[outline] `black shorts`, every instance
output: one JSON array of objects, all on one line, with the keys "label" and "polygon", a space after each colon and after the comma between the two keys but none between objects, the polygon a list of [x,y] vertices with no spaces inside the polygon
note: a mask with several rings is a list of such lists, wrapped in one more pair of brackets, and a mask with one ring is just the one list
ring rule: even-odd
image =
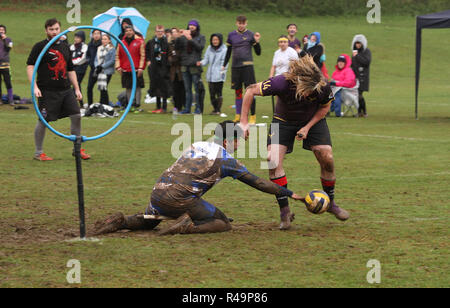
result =
[{"label": "black shorts", "polygon": [[68,90],[58,91],[53,91],[41,90],[42,96],[38,100],[39,109],[42,115],[47,122],[55,121],[59,119],[67,117],[73,115],[80,114],[80,107],[78,103],[73,90],[69,88]]},{"label": "black shorts", "polygon": [[182,206],[172,206],[165,203],[156,201],[153,199],[147,209],[145,214],[153,214],[155,209],[159,215],[168,216],[168,217],[177,218],[181,216],[186,213],[188,213],[195,225],[199,225],[207,223],[212,221],[218,219],[222,220],[228,223],[229,221],[225,214],[213,205],[202,199],[193,199],[192,202]]},{"label": "black shorts", "polygon": [[[299,130],[307,124],[307,122],[287,122],[274,118],[271,126],[267,144],[269,145],[274,144],[278,144],[283,145],[287,147],[287,154],[292,153],[294,145],[296,135]],[[326,119],[322,119],[311,128],[308,134],[307,139],[303,140],[303,148],[306,150],[311,150],[311,147],[317,145],[328,145],[332,146],[331,138],[329,130]],[[279,129],[277,130],[273,124],[278,124]]]},{"label": "black shorts", "polygon": [[[122,87],[123,88],[128,89],[132,89],[133,80],[131,72],[123,72],[121,77]],[[137,72],[136,71],[137,82],[136,87],[141,88],[145,88],[145,85],[143,75],[140,77],[137,76]]]},{"label": "black shorts", "polygon": [[242,89],[242,84],[246,88],[252,84],[256,84],[256,80],[255,76],[254,67],[253,65],[248,65],[248,66],[232,68],[232,79],[231,88],[237,90]]}]

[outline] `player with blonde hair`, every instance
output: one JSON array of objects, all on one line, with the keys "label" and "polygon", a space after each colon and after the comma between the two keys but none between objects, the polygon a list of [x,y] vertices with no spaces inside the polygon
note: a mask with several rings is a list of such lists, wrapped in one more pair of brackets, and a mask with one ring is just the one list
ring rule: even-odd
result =
[{"label": "player with blonde hair", "polygon": [[[249,124],[247,118],[250,107],[255,96],[277,96],[277,102],[268,140],[268,149],[269,173],[271,181],[287,188],[287,183],[286,173],[283,167],[283,162],[286,154],[293,153],[294,140],[303,141],[303,148],[313,152],[321,168],[321,181],[324,191],[329,195],[331,202],[329,212],[333,214],[340,220],[344,221],[349,218],[349,213],[337,206],[334,200],[334,192],[336,179],[331,139],[330,134],[325,117],[329,110],[334,97],[330,86],[324,78],[320,69],[315,63],[311,56],[307,55],[296,61],[291,61],[288,72],[251,86],[246,91],[243,102],[241,126],[247,137]],[[280,195],[276,197],[280,207],[281,230],[289,229],[294,216],[290,211],[288,199]]]}]

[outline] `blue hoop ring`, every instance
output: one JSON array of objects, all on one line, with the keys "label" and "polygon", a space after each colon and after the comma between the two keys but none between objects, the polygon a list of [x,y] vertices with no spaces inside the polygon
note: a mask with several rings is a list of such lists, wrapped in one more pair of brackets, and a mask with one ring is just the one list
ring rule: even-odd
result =
[{"label": "blue hoop ring", "polygon": [[[126,53],[130,63],[134,63],[134,62],[128,50],[121,40],[115,35],[103,29],[97,27],[89,26],[74,26],[61,33],[48,42],[44,49],[41,52],[39,56],[36,61],[32,77],[31,86],[31,95],[35,110],[39,118],[44,124],[48,129],[58,136],[74,142],[77,136],[72,135],[68,136],[61,133],[56,130],[45,120],[40,111],[38,106],[34,92],[34,87],[36,75],[41,61],[43,57],[49,48],[62,36],[70,32],[73,32],[80,29],[87,29],[98,30],[107,34],[115,39],[121,45],[123,49]],[[82,142],[96,140],[105,137],[117,128],[121,124],[131,108],[135,96],[137,81],[136,75],[136,71],[133,64],[131,65],[132,71],[132,91],[128,105],[124,113],[117,123],[108,130],[96,136],[92,137],[88,137],[82,136]]]}]

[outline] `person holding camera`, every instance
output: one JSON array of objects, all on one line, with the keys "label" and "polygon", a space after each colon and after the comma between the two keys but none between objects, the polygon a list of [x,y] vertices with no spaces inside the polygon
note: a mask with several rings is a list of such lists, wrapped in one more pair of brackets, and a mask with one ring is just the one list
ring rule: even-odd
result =
[{"label": "person holding camera", "polygon": [[185,88],[186,100],[185,108],[180,114],[190,114],[193,100],[192,85],[194,85],[196,106],[195,113],[200,115],[202,112],[202,107],[199,103],[200,99],[199,85],[202,69],[203,68],[197,66],[197,62],[201,60],[201,55],[206,43],[205,36],[201,35],[200,24],[197,20],[189,21],[187,30],[181,30],[180,36],[175,43],[175,48],[181,52],[181,69]]}]

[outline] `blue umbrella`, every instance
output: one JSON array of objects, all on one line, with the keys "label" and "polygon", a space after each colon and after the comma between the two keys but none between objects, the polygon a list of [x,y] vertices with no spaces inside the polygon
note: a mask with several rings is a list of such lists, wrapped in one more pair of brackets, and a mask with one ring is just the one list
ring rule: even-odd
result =
[{"label": "blue umbrella", "polygon": [[125,8],[113,7],[106,12],[98,15],[93,18],[93,26],[103,29],[118,36],[120,35],[122,30],[121,25],[123,20],[127,18],[130,19],[133,24],[134,30],[142,35],[145,39],[146,35],[150,22],[140,13],[134,8]]}]

